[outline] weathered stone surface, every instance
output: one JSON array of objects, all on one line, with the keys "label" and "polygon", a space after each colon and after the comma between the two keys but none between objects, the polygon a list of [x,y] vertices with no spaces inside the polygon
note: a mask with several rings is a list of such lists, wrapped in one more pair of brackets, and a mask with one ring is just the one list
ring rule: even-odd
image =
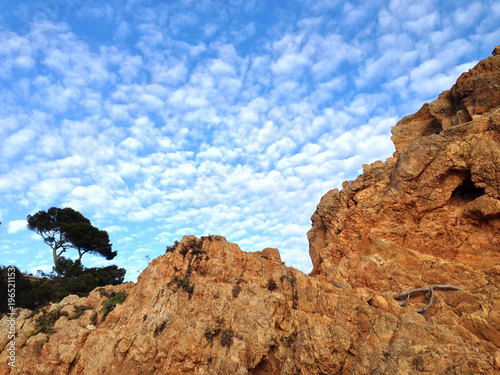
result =
[{"label": "weathered stone surface", "polygon": [[[247,253],[218,235],[199,239],[188,236],[177,246],[153,261],[134,284],[105,288],[109,292],[127,292],[126,301],[114,309],[103,322],[102,305],[106,298],[97,289],[86,298],[70,296],[49,308],[68,313],[56,320],[53,334],[38,333],[32,336],[38,315],[28,310],[17,310],[16,368],[7,366],[7,318],[0,319],[0,374],[269,374],[499,374],[500,366],[500,163],[499,56],[498,52],[461,77],[453,88],[415,114],[404,119],[395,127],[393,138],[398,150],[395,157],[363,167],[365,173],[353,181],[343,183],[343,190],[332,189],[322,199],[312,218],[313,227],[308,234],[314,270],[309,276],[283,264],[277,248]],[[421,315],[414,310],[429,304],[424,292],[399,303],[393,298],[396,293],[435,284],[450,284],[459,287],[459,291],[435,289],[432,306]]]},{"label": "weathered stone surface", "polygon": [[480,118],[483,114],[488,113],[500,105],[500,59],[498,55],[499,46],[493,52],[493,56],[481,61],[472,69],[461,75],[451,90],[443,92],[436,100],[423,106],[421,110],[402,119],[392,130],[392,138],[397,150],[396,154],[400,154],[414,142],[422,137],[432,134],[437,134],[454,126],[461,125]]},{"label": "weathered stone surface", "polygon": [[[365,240],[363,256],[350,264],[363,273],[387,274],[395,279],[407,280],[387,287],[385,283],[349,288],[335,286],[324,275],[308,276],[279,262],[274,250],[247,254],[221,237],[210,237],[200,240],[186,236],[176,250],[154,260],[135,284],[107,288],[108,292],[126,290],[128,297],[124,304],[116,306],[103,323],[100,318],[95,329],[88,329],[89,317],[100,310],[103,299],[97,289],[87,298],[69,297],[50,309],[76,310],[75,306],[93,306],[80,317],[73,319],[71,313],[58,319],[53,335],[39,333],[18,346],[16,370],[7,367],[3,352],[0,358],[0,370],[6,374],[295,374],[372,374],[397,374],[424,371],[435,373],[467,373],[463,368],[482,373],[495,373],[495,354],[498,349],[498,321],[491,319],[492,314],[500,314],[498,301],[485,299],[477,291],[436,292],[436,304],[423,316],[413,310],[419,303],[413,299],[409,308],[402,308],[393,298],[394,292],[422,282],[411,269],[408,277],[397,276],[403,269],[397,266],[405,258],[404,249],[392,242],[377,238]],[[457,265],[442,261],[433,265],[440,272],[446,267],[454,277],[465,270]],[[416,261],[436,262],[433,257],[409,250],[409,263]],[[28,337],[34,326],[24,325],[18,331],[19,337]],[[478,288],[492,288],[492,283],[483,285]],[[475,278],[489,278],[485,272]],[[30,315],[26,309],[21,314]]]},{"label": "weathered stone surface", "polygon": [[[460,77],[451,90],[444,93],[434,102],[424,105],[420,111],[401,120],[393,129],[393,140],[397,148],[397,161],[378,162],[364,169],[364,174],[354,181],[343,184],[343,191],[333,190],[324,196],[312,218],[313,228],[309,233],[311,257],[314,265],[313,274],[322,276],[331,282],[379,291],[411,289],[436,284],[452,284],[463,288],[462,292],[436,292],[436,304],[423,315],[468,330],[486,353],[497,353],[499,329],[498,306],[490,303],[499,299],[500,237],[500,55],[494,54]],[[418,365],[421,371],[447,373],[440,367],[430,370]],[[426,301],[423,297],[415,307],[423,307]],[[459,299],[449,306],[450,298]],[[372,306],[379,304],[374,298]],[[479,373],[486,370],[471,370]]]}]

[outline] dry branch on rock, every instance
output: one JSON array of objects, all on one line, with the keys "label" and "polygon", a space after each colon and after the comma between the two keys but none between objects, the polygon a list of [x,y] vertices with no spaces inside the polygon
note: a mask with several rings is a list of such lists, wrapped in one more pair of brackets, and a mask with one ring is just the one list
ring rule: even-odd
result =
[{"label": "dry branch on rock", "polygon": [[420,313],[424,313],[426,311],[432,306],[434,298],[434,289],[447,290],[462,290],[461,288],[451,285],[446,285],[434,284],[425,288],[421,288],[413,289],[399,293],[394,296],[394,299],[398,301],[401,306],[405,307],[409,305],[409,299],[412,294],[426,293],[426,298],[428,299],[428,303],[425,307],[420,309],[416,309],[416,312]]}]

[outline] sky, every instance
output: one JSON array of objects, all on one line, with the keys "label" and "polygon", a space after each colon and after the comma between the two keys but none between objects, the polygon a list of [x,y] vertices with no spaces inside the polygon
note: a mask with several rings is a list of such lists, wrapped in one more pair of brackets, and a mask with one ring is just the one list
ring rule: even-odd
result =
[{"label": "sky", "polygon": [[52,252],[39,235],[26,229],[26,216],[51,207],[71,207],[90,219],[93,225],[108,232],[117,256],[111,261],[87,253],[82,259],[84,266],[97,267],[114,264],[127,269],[126,280],[134,281],[150,260],[165,253],[165,248],[186,235],[222,235],[248,252],[277,247],[284,262],[307,273],[313,268],[308,253],[307,231],[312,227],[310,219],[323,194],[362,173],[362,165],[389,158],[395,150],[390,138],[391,127],[453,85],[457,78],[500,45],[500,3],[493,1],[432,0],[310,1],[219,0],[173,1],[122,0],[100,1],[88,0],[0,1],[0,238],[0,265],[14,265],[29,272],[52,270]]}]

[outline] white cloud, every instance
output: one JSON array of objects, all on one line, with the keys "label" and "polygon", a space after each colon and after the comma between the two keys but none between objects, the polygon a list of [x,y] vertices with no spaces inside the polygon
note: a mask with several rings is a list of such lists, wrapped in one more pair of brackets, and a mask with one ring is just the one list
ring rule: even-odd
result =
[{"label": "white cloud", "polygon": [[309,60],[305,56],[298,54],[288,53],[281,56],[277,61],[272,64],[272,71],[276,74],[290,75],[291,74],[300,74],[305,66],[309,65]]},{"label": "white cloud", "polygon": [[12,158],[22,152],[26,151],[28,145],[36,138],[36,133],[33,129],[25,128],[8,137],[4,142],[2,149],[2,154],[7,158]]},{"label": "white cloud", "polygon": [[35,61],[32,56],[34,52],[32,47],[30,44],[28,39],[11,32],[0,32],[0,42],[3,46],[2,51],[0,54],[0,61],[2,64],[2,68],[0,71],[0,78],[4,77],[6,78],[11,76],[13,69],[19,68],[28,70],[33,68],[35,64]]},{"label": "white cloud", "polygon": [[217,25],[213,24],[207,24],[203,26],[203,30],[206,36],[209,37],[213,36],[217,31],[219,28]]},{"label": "white cloud", "polygon": [[403,19],[408,19],[412,20],[419,19],[430,13],[434,6],[435,0],[424,0],[417,3],[411,0],[392,0],[389,5],[389,9],[394,15],[402,18]]},{"label": "white cloud", "polygon": [[[17,170],[6,173],[0,176],[0,191],[3,191],[5,193],[10,193],[23,191],[24,193],[29,186],[36,183],[38,179],[37,172],[28,167],[24,167]],[[20,196],[18,202],[24,203],[26,198],[23,195],[22,199]]]},{"label": "white cloud", "polygon": [[138,26],[139,31],[142,35],[141,34],[140,40],[137,45],[146,55],[153,49],[160,45],[164,40],[162,32],[155,24],[149,23],[144,23]]},{"label": "white cloud", "polygon": [[55,178],[51,179],[41,180],[37,183],[30,187],[30,189],[27,195],[31,200],[36,201],[40,205],[49,205],[55,201],[61,196],[63,196],[75,188],[81,181],[77,178]]},{"label": "white cloud", "polygon": [[332,8],[335,8],[342,1],[338,0],[313,0],[315,1],[310,1],[308,5],[313,7],[316,11],[323,11],[328,10]]},{"label": "white cloud", "polygon": [[[223,155],[221,151],[217,148],[213,147],[209,147],[208,149],[197,154],[197,158],[201,159],[202,160],[207,160],[218,161],[222,159]],[[189,163],[188,165],[186,165],[188,171],[190,171],[192,167]]]},{"label": "white cloud", "polygon": [[119,73],[121,77],[125,83],[132,83],[142,69],[143,61],[142,56],[125,56],[123,61],[120,64]]},{"label": "white cloud", "polygon": [[174,32],[179,32],[181,28],[193,26],[198,23],[198,19],[196,15],[194,13],[190,12],[181,12],[172,16],[170,20],[170,25],[174,30]]},{"label": "white cloud", "polygon": [[409,77],[407,76],[401,76],[385,84],[384,85],[385,88],[392,91],[397,92],[403,97],[407,97],[406,96],[407,85],[409,81]]},{"label": "white cloud", "polygon": [[495,3],[497,2],[493,3],[490,6],[491,11],[497,16],[499,16],[500,14],[500,3]]},{"label": "white cloud", "polygon": [[116,30],[114,36],[118,39],[124,39],[130,34],[131,30],[129,23],[123,20],[122,20]]},{"label": "white cloud", "polygon": [[175,62],[173,66],[169,66],[164,63],[155,64],[151,69],[153,82],[166,84],[169,85],[176,85],[181,83],[185,81],[188,74],[188,70],[184,62]]},{"label": "white cloud", "polygon": [[69,109],[70,105],[76,101],[80,97],[80,93],[78,88],[74,87],[73,88],[65,87],[59,84],[53,84],[45,88],[45,93],[37,95],[37,99],[41,105],[45,107],[49,110],[56,113],[60,113],[64,112]]},{"label": "white cloud", "polygon": [[408,21],[406,25],[406,29],[416,34],[424,36],[435,28],[440,21],[438,12],[432,12],[434,13],[427,14],[416,20]]},{"label": "white cloud", "polygon": [[214,76],[227,75],[234,75],[236,74],[236,70],[234,67],[220,59],[215,59],[210,63],[209,68],[210,73]]},{"label": "white cloud", "polygon": [[78,210],[91,208],[98,209],[107,205],[111,202],[113,197],[111,192],[102,186],[94,185],[88,186],[78,186],[73,189],[66,197],[67,203],[63,204],[63,205],[71,207]]},{"label": "white cloud", "polygon": [[102,229],[109,233],[126,232],[128,232],[128,228],[124,226],[112,225],[104,228]]},{"label": "white cloud", "polygon": [[45,273],[50,273],[52,270],[54,266],[53,265],[41,264],[42,265],[31,266],[27,269],[30,274],[36,275],[38,271],[41,271]]},{"label": "white cloud", "polygon": [[128,138],[123,141],[122,141],[120,145],[130,150],[135,151],[136,151],[142,148],[143,146],[142,142],[141,142],[135,138],[129,137]]},{"label": "white cloud", "polygon": [[151,253],[154,251],[148,248],[139,248],[134,251],[134,253]]},{"label": "white cloud", "polygon": [[189,46],[189,52],[191,57],[196,57],[202,53],[207,49],[206,45],[204,43],[200,43],[200,44],[193,46]]},{"label": "white cloud", "polygon": [[10,221],[8,225],[8,233],[11,234],[19,232],[27,229],[26,224],[27,226],[27,221],[25,220],[13,220],[15,221]]},{"label": "white cloud", "polygon": [[484,8],[484,4],[477,2],[472,2],[468,7],[464,8],[457,8],[453,14],[453,19],[454,23],[460,26],[469,26],[473,24],[477,23],[477,19],[481,16]]},{"label": "white cloud", "polygon": [[412,80],[410,87],[420,95],[426,98],[431,98],[436,96],[443,91],[449,89],[454,84],[461,73],[467,71],[476,64],[473,62],[469,62],[452,68],[448,74],[433,74],[429,72],[432,71],[437,72],[437,68],[432,66],[433,64],[424,67],[420,66],[418,70],[412,72],[411,76]]}]

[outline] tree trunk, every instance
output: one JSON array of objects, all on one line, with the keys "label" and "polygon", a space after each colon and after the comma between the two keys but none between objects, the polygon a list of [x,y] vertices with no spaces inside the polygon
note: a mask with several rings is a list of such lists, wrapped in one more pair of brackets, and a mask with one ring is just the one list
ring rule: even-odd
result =
[{"label": "tree trunk", "polygon": [[57,249],[55,248],[53,248],[53,256],[54,266],[56,266],[57,260],[58,256],[57,258]]}]

